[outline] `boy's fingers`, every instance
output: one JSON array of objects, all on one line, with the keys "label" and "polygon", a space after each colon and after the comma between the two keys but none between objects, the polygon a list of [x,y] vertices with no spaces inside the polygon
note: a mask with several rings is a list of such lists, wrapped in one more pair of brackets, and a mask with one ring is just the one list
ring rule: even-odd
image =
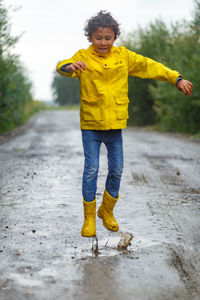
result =
[{"label": "boy's fingers", "polygon": [[188,81],[189,86],[192,88],[193,88],[193,84],[192,83]]},{"label": "boy's fingers", "polygon": [[86,65],[82,62],[81,62],[80,66],[84,71],[86,69]]},{"label": "boy's fingers", "polygon": [[73,65],[71,68],[73,72],[76,72],[76,67]]},{"label": "boy's fingers", "polygon": [[73,64],[69,66],[69,70],[70,68],[74,73],[76,70],[76,66]]},{"label": "boy's fingers", "polygon": [[184,88],[184,92],[185,96],[189,95],[190,94],[189,90],[185,85]]},{"label": "boy's fingers", "polygon": [[190,86],[188,88],[190,96],[192,92],[192,87]]},{"label": "boy's fingers", "polygon": [[75,63],[73,65],[73,71],[77,73],[78,69],[81,73],[82,72],[81,67],[80,68],[79,64]]},{"label": "boy's fingers", "polygon": [[82,62],[82,66],[84,70],[87,68],[86,64]]},{"label": "boy's fingers", "polygon": [[182,80],[180,83],[179,90],[180,88],[180,92],[181,90],[185,95],[185,96],[189,95],[187,96],[191,96],[192,92],[193,86],[191,82],[187,80]]},{"label": "boy's fingers", "polygon": [[189,89],[187,89],[187,95],[191,96],[192,91]]},{"label": "boy's fingers", "polygon": [[83,62],[76,62],[75,64],[81,68],[85,70],[86,66]]},{"label": "boy's fingers", "polygon": [[188,95],[191,96],[192,92],[192,88],[194,87],[190,84],[188,83],[190,82],[188,82],[185,87],[186,90]]},{"label": "boy's fingers", "polygon": [[77,73],[77,71],[80,71],[82,74],[82,71],[84,71],[86,67],[86,65],[82,62],[75,62],[74,64],[73,62],[72,68],[73,66],[73,71]]}]

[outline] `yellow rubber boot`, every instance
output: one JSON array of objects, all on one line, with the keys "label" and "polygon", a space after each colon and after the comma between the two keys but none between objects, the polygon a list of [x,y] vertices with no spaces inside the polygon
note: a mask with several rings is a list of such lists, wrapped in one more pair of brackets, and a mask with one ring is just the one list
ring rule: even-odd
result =
[{"label": "yellow rubber boot", "polygon": [[86,202],[83,198],[84,216],[84,223],[81,231],[81,235],[85,237],[92,237],[96,235],[96,197],[95,200],[91,202]]},{"label": "yellow rubber boot", "polygon": [[97,214],[103,221],[103,225],[109,230],[113,231],[117,231],[119,230],[119,226],[113,215],[113,210],[116,203],[119,198],[119,195],[118,198],[114,198],[105,190],[102,203],[98,210]]}]

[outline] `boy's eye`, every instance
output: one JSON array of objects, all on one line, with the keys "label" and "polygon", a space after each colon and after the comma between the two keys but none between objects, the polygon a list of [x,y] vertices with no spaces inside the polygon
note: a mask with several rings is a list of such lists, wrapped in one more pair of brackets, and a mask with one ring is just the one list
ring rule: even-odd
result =
[{"label": "boy's eye", "polygon": [[[103,37],[97,36],[96,35],[96,40],[101,40],[102,38]],[[109,36],[105,37],[105,40],[111,40],[111,38],[112,37]]]}]

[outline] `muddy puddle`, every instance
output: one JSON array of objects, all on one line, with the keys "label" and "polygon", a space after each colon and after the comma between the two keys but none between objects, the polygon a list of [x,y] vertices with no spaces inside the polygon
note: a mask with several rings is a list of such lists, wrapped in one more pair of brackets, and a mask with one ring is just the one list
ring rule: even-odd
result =
[{"label": "muddy puddle", "polygon": [[[84,238],[84,247],[81,248],[77,246],[74,252],[74,248],[68,248],[66,254],[66,255],[69,259],[72,258],[82,259],[83,260],[88,258],[89,257],[107,257],[120,255],[123,251],[124,253],[133,251],[133,249],[131,249],[131,241],[133,237],[132,234],[128,233],[124,233],[120,232],[120,233],[115,234],[115,236],[109,236],[108,238],[100,239],[96,236],[92,238],[88,238],[85,240]],[[141,240],[138,241],[141,242]],[[136,240],[135,243],[137,243]]]}]

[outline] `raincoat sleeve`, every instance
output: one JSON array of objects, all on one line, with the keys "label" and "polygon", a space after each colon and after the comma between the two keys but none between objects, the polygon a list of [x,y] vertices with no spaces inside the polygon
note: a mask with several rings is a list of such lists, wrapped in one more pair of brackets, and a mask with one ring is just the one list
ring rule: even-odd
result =
[{"label": "raincoat sleeve", "polygon": [[56,70],[60,75],[69,77],[74,78],[80,77],[79,76],[80,72],[78,70],[77,73],[73,72],[66,72],[61,70],[61,67],[67,64],[69,64],[73,63],[77,61],[83,61],[84,63],[84,49],[82,49],[80,50],[73,55],[72,58],[63,60],[64,61],[60,61],[57,65]]},{"label": "raincoat sleeve", "polygon": [[161,63],[159,63],[147,57],[145,57],[129,50],[127,50],[128,54],[128,71],[130,76],[134,76],[136,77],[154,79],[163,81],[167,81],[174,85],[176,84],[176,81],[179,76],[182,77],[179,72],[175,70],[171,70]]}]

